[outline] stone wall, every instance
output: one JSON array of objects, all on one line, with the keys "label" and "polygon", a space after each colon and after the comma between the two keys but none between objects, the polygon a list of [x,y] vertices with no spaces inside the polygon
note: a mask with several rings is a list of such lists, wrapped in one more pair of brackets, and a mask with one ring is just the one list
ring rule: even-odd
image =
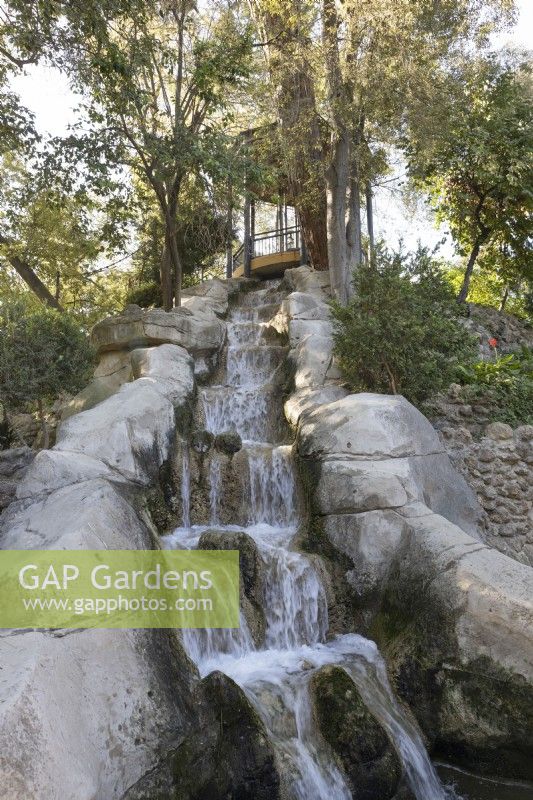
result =
[{"label": "stone wall", "polygon": [[521,426],[514,430],[508,425],[497,422],[486,426],[483,437],[476,441],[466,426],[452,426],[443,428],[440,433],[442,439],[454,464],[474,490],[485,513],[484,524],[486,542],[506,554],[533,567],[533,426]]}]

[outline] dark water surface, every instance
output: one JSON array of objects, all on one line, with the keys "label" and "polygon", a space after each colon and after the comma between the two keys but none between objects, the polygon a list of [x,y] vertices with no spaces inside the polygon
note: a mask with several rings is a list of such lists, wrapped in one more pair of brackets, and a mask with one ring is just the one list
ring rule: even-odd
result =
[{"label": "dark water surface", "polygon": [[459,768],[440,763],[435,764],[437,771],[443,783],[454,787],[458,795],[465,800],[533,800],[533,785],[511,781],[504,781],[480,776],[466,772]]}]

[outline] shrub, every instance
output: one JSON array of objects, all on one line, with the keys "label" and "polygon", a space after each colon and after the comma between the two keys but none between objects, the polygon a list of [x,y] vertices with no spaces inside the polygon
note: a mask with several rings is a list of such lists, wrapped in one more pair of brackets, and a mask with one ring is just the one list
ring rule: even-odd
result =
[{"label": "shrub", "polygon": [[0,307],[0,401],[7,409],[17,409],[32,406],[37,406],[43,432],[44,447],[47,447],[48,435],[43,404],[54,399],[61,392],[77,392],[85,385],[90,377],[94,360],[94,353],[87,336],[74,316],[43,308],[28,314],[20,304]]},{"label": "shrub", "polygon": [[384,250],[378,253],[375,267],[362,266],[354,275],[354,296],[345,308],[333,302],[334,332],[334,345],[339,364],[353,390],[403,394],[411,402],[418,404],[449,385],[454,378],[458,364],[472,361],[476,352],[476,343],[459,320],[463,312],[455,301],[452,289],[443,276],[439,266],[425,249],[419,249],[416,253],[408,255],[390,253]]},{"label": "shrub", "polygon": [[516,426],[522,424],[533,424],[533,352],[524,346],[521,351],[502,356],[491,362],[479,362],[458,369],[458,380],[465,386],[464,393],[465,399],[469,401],[481,401],[491,408],[492,419]]}]

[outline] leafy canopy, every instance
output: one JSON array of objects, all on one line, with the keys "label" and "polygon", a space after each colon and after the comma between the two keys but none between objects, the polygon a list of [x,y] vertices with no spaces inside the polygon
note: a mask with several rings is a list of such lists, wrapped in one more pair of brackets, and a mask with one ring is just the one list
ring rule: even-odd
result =
[{"label": "leafy canopy", "polygon": [[492,57],[466,66],[448,78],[447,91],[442,94],[447,113],[438,130],[429,131],[427,126],[418,131],[412,129],[407,150],[411,177],[417,186],[428,192],[431,205],[436,212],[438,220],[448,222],[459,254],[470,258],[471,269],[480,251],[484,263],[511,284],[520,278],[533,279],[533,241],[531,235],[531,217],[533,210],[533,86],[531,78],[531,66],[527,62],[516,64],[511,60]]},{"label": "leafy canopy", "polygon": [[459,363],[473,359],[476,344],[460,322],[460,313],[450,286],[444,278],[440,266],[424,248],[415,253],[409,255],[395,254],[382,250],[378,251],[375,268],[362,267],[354,273],[354,295],[346,307],[333,303],[335,354],[352,390],[402,394],[416,405],[451,383]]}]

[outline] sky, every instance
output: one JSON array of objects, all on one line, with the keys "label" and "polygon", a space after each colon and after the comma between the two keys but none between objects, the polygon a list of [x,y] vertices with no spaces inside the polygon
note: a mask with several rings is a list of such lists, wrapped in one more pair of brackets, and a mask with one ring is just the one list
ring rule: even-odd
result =
[{"label": "sky", "polygon": [[[18,92],[23,103],[35,114],[37,126],[40,132],[58,136],[64,135],[75,118],[76,96],[70,89],[67,76],[54,69],[37,65],[26,69],[25,73],[17,77],[12,84],[14,90]],[[374,208],[376,233],[392,247],[396,247],[401,239],[407,249],[414,249],[419,241],[432,248],[442,239],[446,232],[435,228],[431,213],[421,206],[413,212],[406,209],[394,184],[376,190]],[[533,49],[533,0],[518,0],[518,20],[513,30],[500,34],[493,39],[494,46],[511,45]],[[445,258],[453,256],[453,249],[449,238],[440,251]]]}]

